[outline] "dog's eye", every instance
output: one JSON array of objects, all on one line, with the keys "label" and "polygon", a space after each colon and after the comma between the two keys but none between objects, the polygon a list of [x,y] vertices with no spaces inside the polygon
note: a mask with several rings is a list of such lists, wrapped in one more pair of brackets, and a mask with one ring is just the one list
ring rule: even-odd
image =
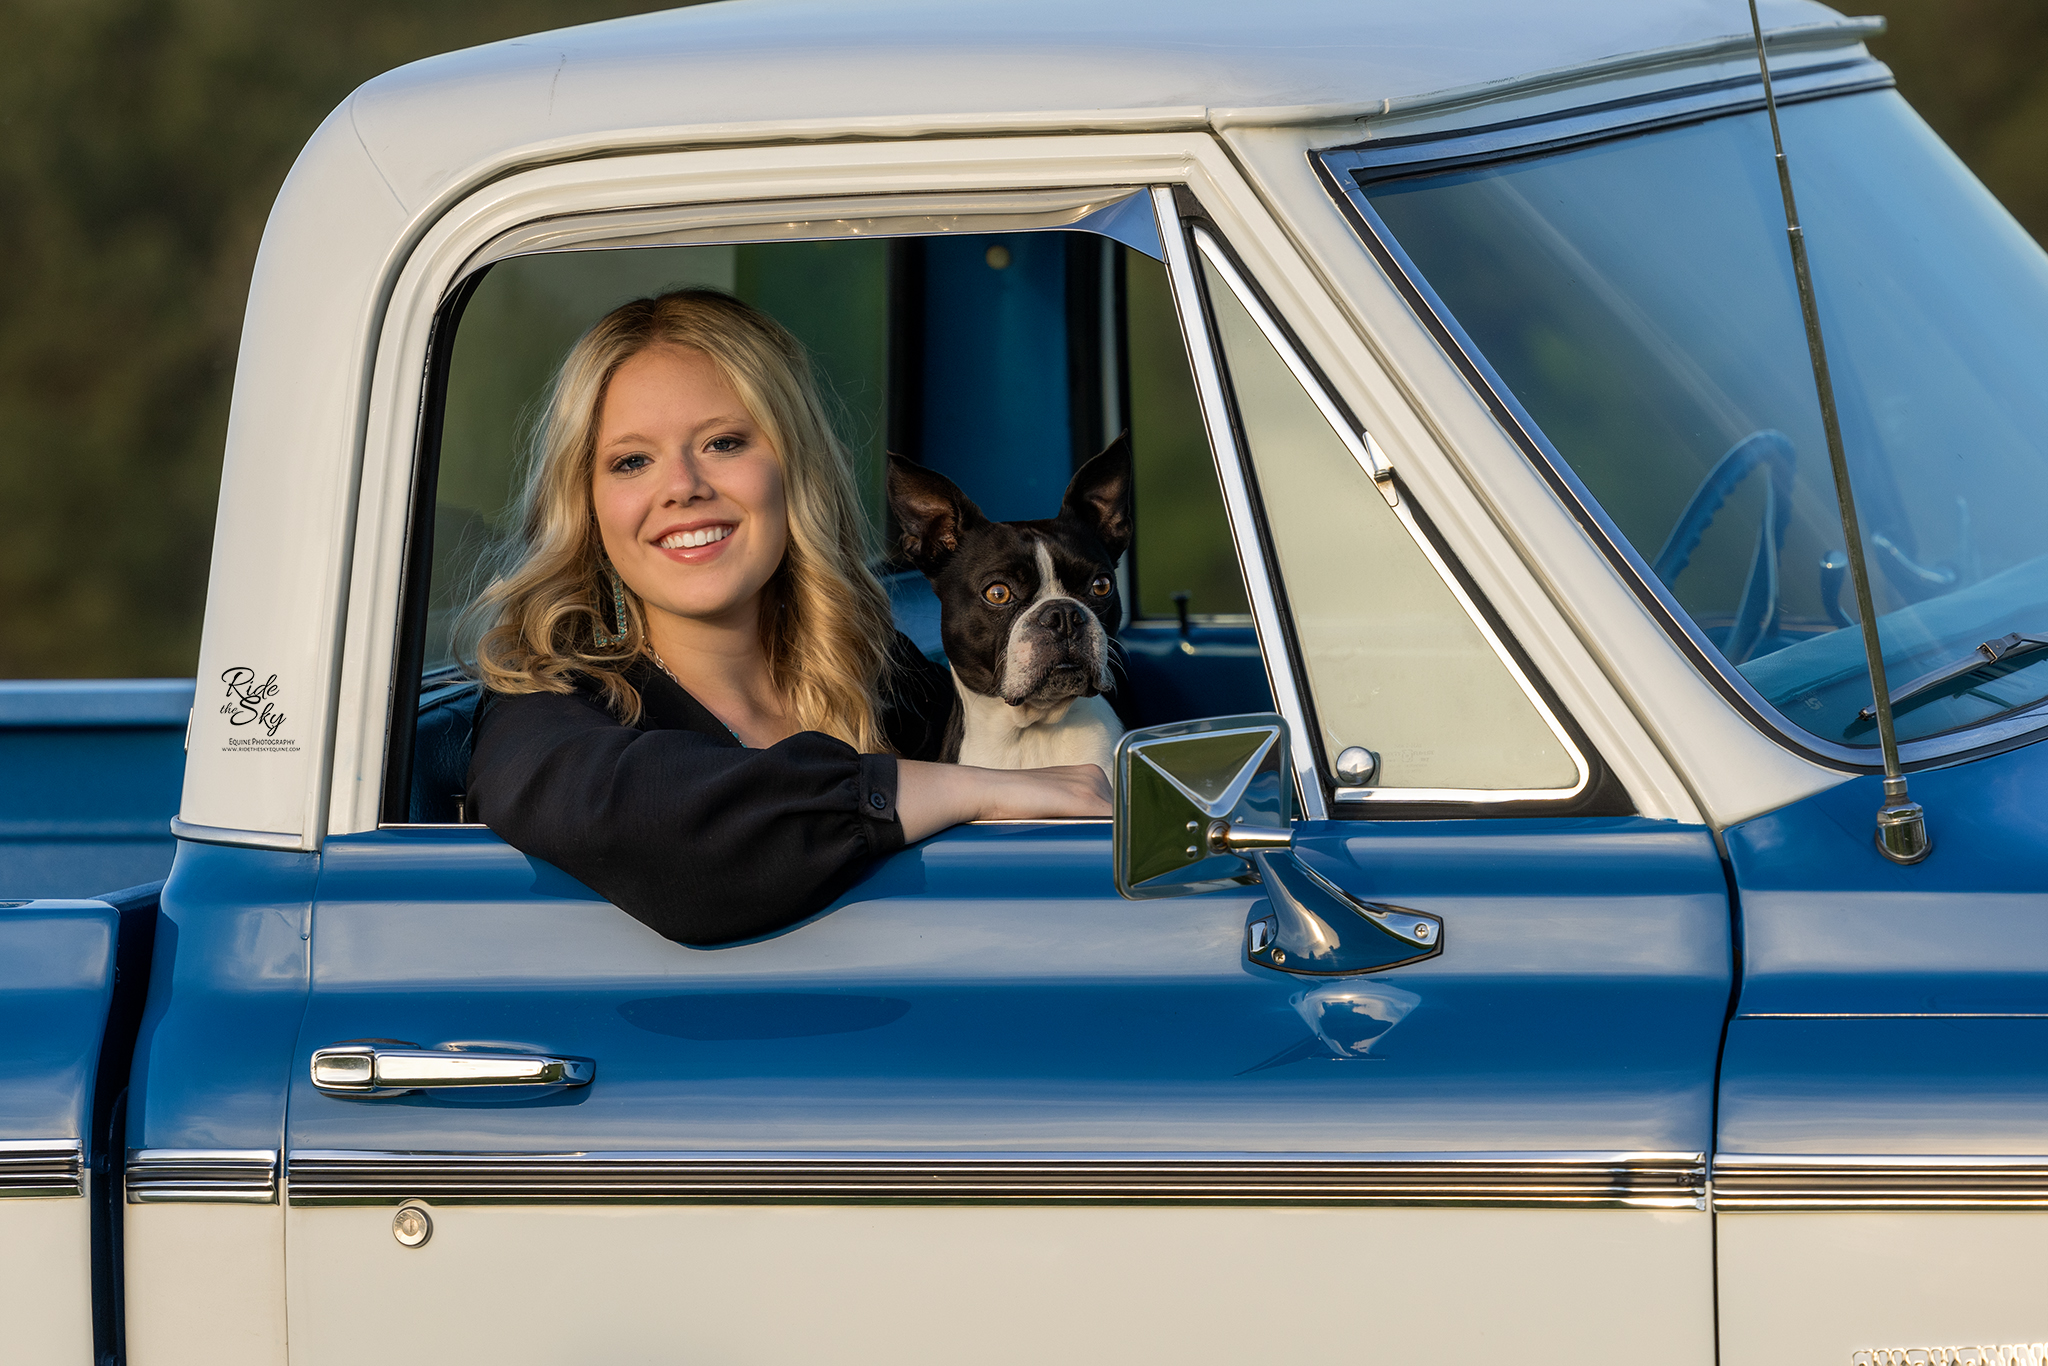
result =
[{"label": "dog's eye", "polygon": [[1098,575],[1092,581],[1090,587],[1091,594],[1096,597],[1105,597],[1113,590],[1113,580],[1107,575]]},{"label": "dog's eye", "polygon": [[1011,602],[1012,592],[1008,585],[998,582],[990,585],[983,590],[983,597],[989,604],[1000,606]]}]

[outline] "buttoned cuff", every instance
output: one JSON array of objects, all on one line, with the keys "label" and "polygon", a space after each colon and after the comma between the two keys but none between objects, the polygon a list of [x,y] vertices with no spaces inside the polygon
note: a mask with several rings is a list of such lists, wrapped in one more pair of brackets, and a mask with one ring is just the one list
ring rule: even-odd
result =
[{"label": "buttoned cuff", "polygon": [[893,754],[867,754],[859,757],[858,811],[866,819],[865,826],[871,850],[877,853],[890,852],[903,846],[904,835],[897,809],[898,761]]}]

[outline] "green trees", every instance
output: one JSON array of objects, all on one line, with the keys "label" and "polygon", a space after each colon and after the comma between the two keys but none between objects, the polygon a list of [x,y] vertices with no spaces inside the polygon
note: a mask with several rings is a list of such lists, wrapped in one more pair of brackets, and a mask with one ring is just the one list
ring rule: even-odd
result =
[{"label": "green trees", "polygon": [[293,158],[320,120],[361,81],[418,57],[492,40],[657,7],[631,0],[295,0],[9,0],[0,7],[0,510],[0,677],[185,675],[195,667],[222,446],[246,289],[264,219]]}]

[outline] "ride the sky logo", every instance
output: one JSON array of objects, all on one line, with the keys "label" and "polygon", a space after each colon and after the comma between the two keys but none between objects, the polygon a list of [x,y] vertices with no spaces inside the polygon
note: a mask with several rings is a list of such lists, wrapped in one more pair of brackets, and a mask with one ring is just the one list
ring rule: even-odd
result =
[{"label": "ride the sky logo", "polygon": [[258,727],[273,741],[287,716],[275,704],[280,688],[276,673],[259,682],[255,670],[244,666],[228,668],[221,677],[226,690],[220,712],[233,727]]}]

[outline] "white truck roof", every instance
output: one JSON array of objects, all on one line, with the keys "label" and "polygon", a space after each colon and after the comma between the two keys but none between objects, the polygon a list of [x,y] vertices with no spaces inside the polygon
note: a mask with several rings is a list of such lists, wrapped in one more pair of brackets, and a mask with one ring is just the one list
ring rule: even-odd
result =
[{"label": "white truck roof", "polygon": [[[728,0],[497,42],[403,66],[364,85],[347,105],[353,128],[399,199],[411,209],[493,167],[606,148],[850,135],[914,136],[953,132],[1164,128],[1236,121],[1315,123],[1539,77],[1696,57],[1720,47],[1748,51],[1748,12],[1743,0],[1582,0],[1569,4],[1500,0],[1296,0],[1248,5],[1241,0],[1039,0],[1023,5],[933,0]],[[1761,17],[1782,43],[1802,28],[1816,45],[1849,42],[1872,29],[1811,0],[1764,0]]]}]

